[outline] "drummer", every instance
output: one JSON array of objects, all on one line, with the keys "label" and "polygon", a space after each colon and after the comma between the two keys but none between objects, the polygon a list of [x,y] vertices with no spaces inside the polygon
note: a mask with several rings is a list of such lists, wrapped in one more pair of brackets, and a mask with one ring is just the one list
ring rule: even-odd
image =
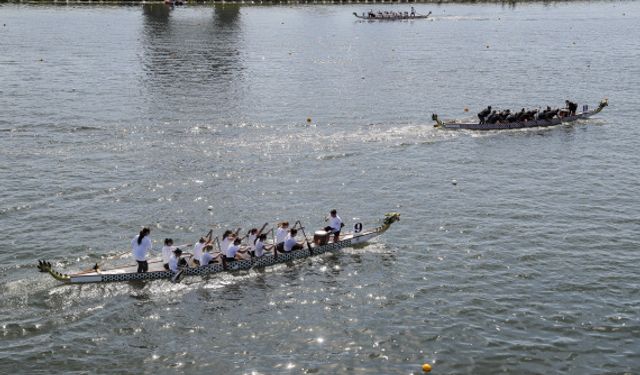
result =
[{"label": "drummer", "polygon": [[329,222],[329,225],[323,229],[330,234],[333,234],[334,238],[333,243],[338,242],[340,233],[342,228],[344,224],[341,218],[337,214],[337,210],[333,208],[330,212],[330,216],[324,220]]}]

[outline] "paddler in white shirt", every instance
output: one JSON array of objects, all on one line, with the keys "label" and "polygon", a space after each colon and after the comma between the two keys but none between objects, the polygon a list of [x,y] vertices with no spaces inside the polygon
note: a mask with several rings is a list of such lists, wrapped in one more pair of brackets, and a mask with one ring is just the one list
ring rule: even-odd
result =
[{"label": "paddler in white shirt", "polygon": [[233,236],[233,232],[231,230],[227,230],[223,233],[222,238],[222,240],[220,244],[220,251],[225,255],[228,248],[233,242],[235,238],[235,236]]},{"label": "paddler in white shirt", "polygon": [[164,268],[169,271],[169,260],[173,253],[176,248],[192,246],[192,244],[186,244],[179,246],[173,246],[174,242],[171,238],[166,238],[164,241],[164,245],[162,249],[162,256]]},{"label": "paddler in white shirt", "polygon": [[240,248],[241,242],[242,242],[240,238],[236,237],[234,240],[233,244],[228,247],[225,253],[225,259],[228,263],[230,261],[241,260],[245,259],[243,255],[242,256]]},{"label": "paddler in white shirt", "polygon": [[178,267],[180,262],[180,257],[182,253],[182,249],[176,248],[177,249],[173,250],[172,254],[169,259],[168,263],[168,267],[171,272],[176,273],[180,270],[179,269]]},{"label": "paddler in white shirt", "polygon": [[267,239],[267,234],[262,233],[257,239],[255,245],[254,253],[252,255],[255,257],[260,257],[264,255],[264,250],[268,251],[273,247],[265,245],[265,243]]},{"label": "paddler in white shirt", "polygon": [[258,228],[253,228],[248,232],[247,237],[247,244],[249,247],[249,253],[253,256],[255,249],[255,243],[257,239],[258,232]]},{"label": "paddler in white shirt", "polygon": [[134,258],[138,263],[138,267],[137,272],[139,273],[148,272],[148,263],[146,259],[148,253],[151,249],[152,243],[149,237],[150,231],[149,227],[144,227],[137,236],[134,237],[131,242],[132,249],[132,253]]},{"label": "paddler in white shirt", "polygon": [[303,248],[302,244],[297,242],[296,240],[297,230],[294,228],[292,228],[289,233],[289,235],[285,241],[284,242],[283,251],[286,252],[290,252],[296,250],[298,250]]},{"label": "paddler in white shirt", "polygon": [[209,251],[213,249],[213,245],[208,245],[204,247],[202,255],[200,264],[201,266],[205,266],[211,264],[219,255],[215,256],[210,252]]},{"label": "paddler in white shirt", "polygon": [[334,235],[333,243],[338,242],[341,230],[344,225],[341,218],[337,214],[337,210],[333,208],[330,212],[330,216],[325,220],[329,222],[328,226],[323,229],[329,233]]},{"label": "paddler in white shirt", "polygon": [[196,266],[200,265],[204,247],[210,244],[210,242],[205,237],[201,237],[198,242],[194,245],[192,258],[191,259]]},{"label": "paddler in white shirt", "polygon": [[283,221],[279,226],[276,232],[276,240],[275,242],[276,250],[282,252],[284,249],[284,242],[287,236],[289,225],[288,221]]}]

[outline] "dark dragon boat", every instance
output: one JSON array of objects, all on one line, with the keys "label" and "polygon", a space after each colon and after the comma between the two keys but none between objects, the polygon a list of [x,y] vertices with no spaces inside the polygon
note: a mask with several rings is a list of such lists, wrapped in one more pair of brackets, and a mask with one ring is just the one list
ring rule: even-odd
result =
[{"label": "dark dragon boat", "polygon": [[608,104],[608,100],[604,98],[596,109],[590,110],[587,105],[583,106],[583,111],[574,115],[559,116],[548,119],[536,119],[528,121],[512,122],[484,123],[469,123],[453,121],[449,122],[444,122],[440,120],[437,114],[432,114],[432,120],[436,121],[435,128],[450,129],[455,130],[459,129],[478,130],[492,130],[515,129],[542,127],[546,127],[558,125],[588,118],[602,111]]},{"label": "dark dragon boat", "polygon": [[404,13],[400,12],[386,13],[363,13],[362,15],[358,15],[356,12],[352,12],[354,16],[360,19],[375,21],[382,20],[403,20],[424,19],[428,18],[431,14],[431,12],[425,15],[416,14],[412,15],[406,12]]},{"label": "dark dragon boat", "polygon": [[[362,230],[362,223],[356,224],[354,232],[341,235],[338,242],[331,242],[329,234],[314,235],[312,242],[305,236],[306,245],[302,249],[284,253],[280,253],[275,251],[266,253],[261,257],[255,257],[251,259],[209,264],[204,266],[186,267],[179,271],[181,278],[185,276],[201,276],[228,271],[248,270],[254,268],[259,268],[292,261],[322,254],[329,252],[334,252],[347,247],[364,244],[370,240],[382,234],[394,223],[400,219],[400,213],[388,213],[380,226],[367,230]],[[40,272],[48,273],[57,280],[66,283],[93,283],[118,282],[140,280],[175,279],[176,274],[164,269],[161,259],[149,259],[149,271],[144,273],[137,273],[137,266],[129,266],[107,270],[103,270],[97,265],[86,271],[75,273],[67,274],[54,270],[50,262],[41,259],[37,266]]]}]

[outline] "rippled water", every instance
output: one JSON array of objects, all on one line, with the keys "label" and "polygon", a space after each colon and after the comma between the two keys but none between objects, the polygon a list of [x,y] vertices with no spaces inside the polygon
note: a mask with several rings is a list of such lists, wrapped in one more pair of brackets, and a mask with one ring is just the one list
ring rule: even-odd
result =
[{"label": "rippled water", "polygon": [[[419,12],[433,11],[433,21],[361,23],[350,14],[372,6],[185,7],[172,10],[163,6],[99,7],[0,5],[0,231],[6,241],[0,260],[0,372],[5,373],[174,373],[418,373],[423,362],[433,363],[434,373],[598,374],[640,372],[640,304],[638,264],[640,130],[636,114],[640,101],[640,5],[636,2],[580,2],[519,5],[416,5]],[[141,225],[151,225],[156,249],[166,236],[188,243],[208,230],[300,219],[310,228],[322,226],[325,213],[335,206],[350,225],[357,221],[374,226],[385,211],[401,211],[403,220],[369,246],[261,271],[187,279],[181,284],[157,281],[144,284],[62,285],[35,270],[36,260],[44,257],[66,272],[83,269],[97,262],[107,265],[131,263],[127,244]],[[566,97],[591,106],[608,96],[611,106],[591,120],[556,128],[482,133],[441,131],[430,127],[432,111],[446,118],[467,118],[486,105],[515,108],[562,104]]]}]

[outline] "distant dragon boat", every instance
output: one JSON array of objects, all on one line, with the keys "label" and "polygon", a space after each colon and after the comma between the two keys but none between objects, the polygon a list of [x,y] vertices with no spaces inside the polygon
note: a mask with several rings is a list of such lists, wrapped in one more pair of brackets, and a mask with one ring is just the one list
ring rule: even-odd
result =
[{"label": "distant dragon boat", "polygon": [[[305,236],[306,245],[303,249],[282,253],[274,251],[265,254],[261,257],[255,257],[251,259],[217,263],[201,266],[183,268],[180,276],[201,276],[228,271],[248,270],[254,268],[260,268],[336,251],[351,246],[363,244],[382,234],[394,223],[400,219],[400,213],[387,213],[381,226],[366,230],[362,230],[362,224],[356,224],[354,232],[341,235],[338,242],[331,242],[329,234],[317,232],[312,242]],[[66,283],[91,283],[122,282],[140,280],[173,279],[175,274],[164,269],[161,259],[149,259],[149,271],[144,273],[137,273],[137,266],[131,266],[102,270],[96,265],[92,269],[78,273],[66,274],[56,271],[48,261],[40,260],[37,266],[40,272],[48,273],[57,280]]]},{"label": "distant dragon boat", "polygon": [[583,111],[574,115],[561,116],[550,119],[537,119],[528,121],[514,122],[482,123],[468,123],[452,121],[453,122],[444,122],[440,120],[437,114],[432,114],[432,120],[436,121],[435,128],[450,129],[454,130],[458,129],[479,130],[493,130],[516,129],[553,126],[572,122],[577,120],[586,119],[602,111],[608,104],[608,100],[605,99],[600,102],[598,107],[593,110],[589,110],[588,106],[583,106]]},{"label": "distant dragon boat", "polygon": [[431,14],[431,12],[425,15],[416,14],[414,15],[409,14],[406,12],[404,13],[400,12],[389,14],[388,12],[386,15],[383,13],[363,13],[363,15],[359,15],[355,12],[352,12],[354,16],[360,19],[370,20],[374,21],[381,20],[405,20],[420,19],[424,19],[428,18]]}]

